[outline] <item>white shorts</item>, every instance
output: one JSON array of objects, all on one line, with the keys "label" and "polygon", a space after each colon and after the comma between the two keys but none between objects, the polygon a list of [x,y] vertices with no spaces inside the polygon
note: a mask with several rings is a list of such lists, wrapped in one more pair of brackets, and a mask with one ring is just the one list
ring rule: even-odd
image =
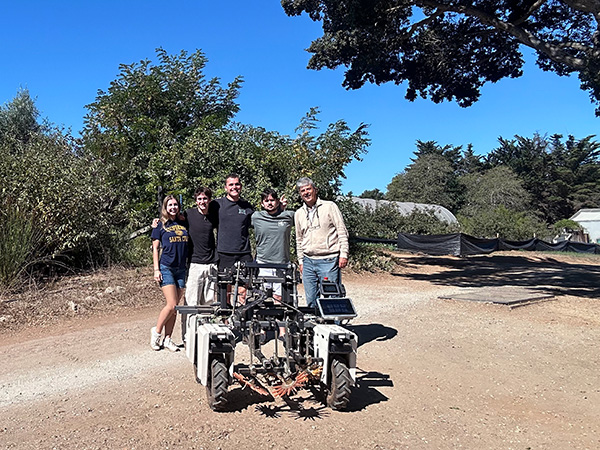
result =
[{"label": "white shorts", "polygon": [[[267,290],[268,289],[273,289],[273,295],[277,295],[277,296],[281,297],[282,293],[282,287],[281,283],[264,282],[263,285],[263,289]],[[277,276],[276,269],[266,268],[260,268],[258,275],[260,277],[265,276],[269,276],[273,277]],[[259,260],[257,263],[261,263]]]}]

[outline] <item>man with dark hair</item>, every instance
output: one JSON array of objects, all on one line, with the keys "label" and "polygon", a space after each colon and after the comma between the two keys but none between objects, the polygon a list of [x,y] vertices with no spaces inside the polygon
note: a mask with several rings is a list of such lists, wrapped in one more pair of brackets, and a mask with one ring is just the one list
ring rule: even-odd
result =
[{"label": "man with dark hair", "polygon": [[[216,211],[212,202],[212,191],[207,187],[199,186],[194,193],[196,207],[188,208],[184,213],[190,238],[188,264],[188,274],[186,283],[185,304],[191,306],[210,304],[214,302],[216,289],[215,282],[210,278],[215,276],[217,272],[217,261],[215,232],[218,222]],[[194,343],[186,341],[187,328],[194,325],[195,315],[182,316],[182,337],[186,345],[186,351],[190,358],[190,352],[194,352]]]},{"label": "man with dark hair", "polygon": [[319,282],[326,278],[330,281],[341,283],[341,269],[347,266],[349,253],[348,234],[341,212],[334,202],[318,199],[318,192],[311,178],[300,178],[296,184],[304,205],[295,212],[295,219],[297,254],[305,291],[305,295],[308,306],[315,306],[318,295]]},{"label": "man with dark hair", "polygon": [[[259,263],[286,264],[290,262],[290,242],[291,230],[294,223],[294,212],[285,210],[286,201],[285,196],[279,198],[277,192],[271,188],[267,188],[261,194],[261,203],[263,210],[254,212],[252,216],[252,224],[255,230],[256,244],[256,261]],[[265,288],[273,288],[274,298],[281,299],[281,284],[276,284],[266,283]],[[259,275],[264,276],[275,276],[275,269],[260,269]]]},{"label": "man with dark hair", "polygon": [[196,189],[194,196],[196,207],[187,209],[185,213],[191,242],[189,266],[186,296],[186,305],[198,305],[209,304],[214,301],[215,288],[209,277],[216,275],[217,264],[216,243],[214,231],[219,223],[214,204],[211,204],[212,192],[209,188],[200,186]]}]

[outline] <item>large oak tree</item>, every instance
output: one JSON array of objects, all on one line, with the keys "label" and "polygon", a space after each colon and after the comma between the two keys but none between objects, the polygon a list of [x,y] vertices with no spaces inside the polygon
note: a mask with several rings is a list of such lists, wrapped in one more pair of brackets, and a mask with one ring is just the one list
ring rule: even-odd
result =
[{"label": "large oak tree", "polygon": [[521,50],[524,45],[537,53],[537,63],[543,70],[552,71],[559,75],[578,74],[582,89],[588,91],[592,100],[597,106],[596,115],[600,115],[600,47],[599,43],[600,1],[593,0],[360,0],[281,0],[287,15],[299,15],[306,11],[312,20],[323,22],[323,36],[313,41],[308,50],[313,54],[308,65],[313,69],[347,67],[343,86],[355,90],[367,83],[408,82],[406,99],[413,100],[420,96],[434,101],[453,100],[465,108],[478,100],[482,85],[508,77],[521,77],[524,62]]}]

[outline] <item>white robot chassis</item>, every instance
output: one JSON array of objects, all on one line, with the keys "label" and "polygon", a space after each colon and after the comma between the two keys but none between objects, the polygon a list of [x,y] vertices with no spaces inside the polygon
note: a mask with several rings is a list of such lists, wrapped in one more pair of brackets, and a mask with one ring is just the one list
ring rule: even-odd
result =
[{"label": "white robot chassis", "polygon": [[[316,389],[321,392],[328,407],[339,410],[346,408],[356,376],[357,336],[339,324],[357,316],[351,301],[346,295],[343,286],[325,279],[320,284],[320,293],[316,308],[298,306],[297,286],[300,280],[296,267],[292,264],[239,263],[226,272],[219,272],[216,278],[217,302],[212,305],[176,307],[187,327],[185,340],[187,356],[194,365],[196,380],[206,387],[208,402],[212,409],[217,411],[225,409],[229,387],[234,381],[267,397],[286,397],[303,388]],[[250,364],[235,363],[236,342],[241,341],[249,347]],[[282,283],[281,301],[273,299],[272,289],[264,289],[264,283]],[[273,356],[263,355],[263,346],[272,339]],[[258,276],[261,268],[275,269],[275,276]],[[239,301],[238,287],[246,287],[246,298],[243,304]],[[228,286],[231,293],[228,298]]]}]

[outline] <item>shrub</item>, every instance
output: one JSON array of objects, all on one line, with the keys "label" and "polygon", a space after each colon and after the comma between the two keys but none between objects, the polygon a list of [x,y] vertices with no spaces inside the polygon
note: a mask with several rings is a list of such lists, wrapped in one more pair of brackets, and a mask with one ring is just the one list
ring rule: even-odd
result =
[{"label": "shrub", "polygon": [[23,275],[30,266],[39,261],[39,256],[42,249],[42,234],[36,226],[35,221],[30,213],[24,212],[6,198],[0,204],[0,240],[0,289],[10,289],[16,287],[22,279]]},{"label": "shrub", "polygon": [[351,243],[350,247],[351,259],[350,257],[348,267],[352,270],[357,272],[362,271],[374,272],[383,271],[387,272],[391,271],[394,265],[393,259],[389,254],[384,251],[388,249],[388,246],[379,244],[357,243]]}]

